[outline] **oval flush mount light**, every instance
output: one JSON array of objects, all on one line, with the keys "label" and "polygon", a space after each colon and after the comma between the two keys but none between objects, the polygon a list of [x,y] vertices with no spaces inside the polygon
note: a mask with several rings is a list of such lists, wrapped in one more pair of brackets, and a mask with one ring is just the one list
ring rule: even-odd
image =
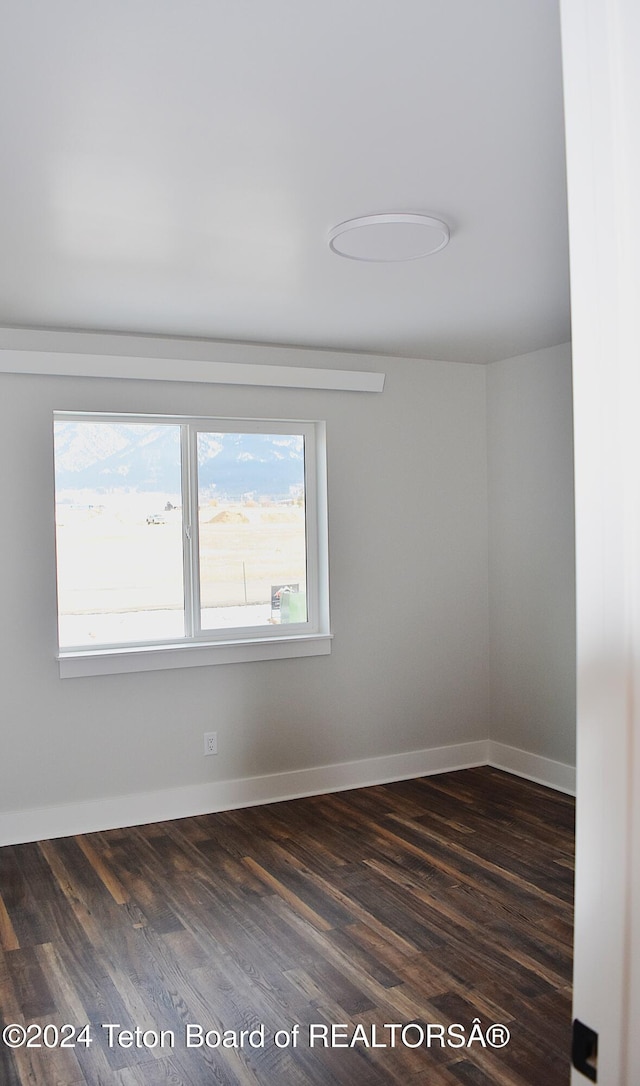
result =
[{"label": "oval flush mount light", "polygon": [[450,237],[449,227],[439,219],[427,215],[403,213],[388,213],[365,216],[346,221],[333,228],[329,234],[329,247],[336,254],[350,259],[368,262],[394,262],[415,260],[436,253],[446,246]]}]

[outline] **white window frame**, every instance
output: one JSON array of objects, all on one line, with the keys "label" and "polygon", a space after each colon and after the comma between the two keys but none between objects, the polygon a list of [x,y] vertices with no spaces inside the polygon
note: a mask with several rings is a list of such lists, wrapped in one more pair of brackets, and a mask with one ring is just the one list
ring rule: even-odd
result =
[{"label": "white window frame", "polygon": [[[328,654],[332,650],[329,616],[327,487],[326,474],[326,427],[323,421],[205,417],[97,412],[54,411],[54,422],[100,422],[118,424],[167,424],[181,427],[182,510],[185,632],[184,638],[89,647],[58,647],[57,659],[61,678],[91,675],[164,669]],[[197,435],[201,432],[256,433],[303,435],[305,451],[305,507],[307,574],[307,621],[303,623],[242,627],[220,630],[202,630],[200,610]]]}]

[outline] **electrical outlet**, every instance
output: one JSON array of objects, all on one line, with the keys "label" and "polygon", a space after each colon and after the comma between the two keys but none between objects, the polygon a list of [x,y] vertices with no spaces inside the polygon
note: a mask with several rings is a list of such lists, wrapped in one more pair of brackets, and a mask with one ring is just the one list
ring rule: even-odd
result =
[{"label": "electrical outlet", "polygon": [[217,738],[217,732],[204,733],[204,756],[215,755],[218,753]]}]

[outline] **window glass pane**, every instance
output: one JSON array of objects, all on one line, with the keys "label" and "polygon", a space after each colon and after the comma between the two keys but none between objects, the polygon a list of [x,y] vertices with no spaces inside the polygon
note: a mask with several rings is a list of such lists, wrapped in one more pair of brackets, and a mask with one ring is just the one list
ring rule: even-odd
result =
[{"label": "window glass pane", "polygon": [[127,423],[55,420],[55,468],[59,633],[60,647],[87,646],[124,642],[146,642],[184,636],[184,607],[180,445],[180,426],[173,424]]},{"label": "window glass pane", "polygon": [[304,436],[299,434],[227,433],[199,432],[197,445],[201,612],[202,630],[307,622],[307,590],[304,449]]}]

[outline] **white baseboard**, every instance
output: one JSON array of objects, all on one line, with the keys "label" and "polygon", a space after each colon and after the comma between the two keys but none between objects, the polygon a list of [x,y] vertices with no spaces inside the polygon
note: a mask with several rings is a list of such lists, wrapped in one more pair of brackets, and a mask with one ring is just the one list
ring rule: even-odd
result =
[{"label": "white baseboard", "polygon": [[576,789],[576,771],[575,767],[492,740],[488,740],[488,764],[492,766],[574,796]]},{"label": "white baseboard", "polygon": [[0,846],[162,821],[339,791],[474,767],[487,764],[566,793],[575,794],[576,768],[491,740],[481,740],[300,770],[99,799],[64,805],[0,813]]},{"label": "white baseboard", "polygon": [[0,845],[15,844],[180,818],[396,781],[487,764],[489,743],[487,739],[314,768],[121,796],[114,796],[71,804],[0,813]]}]

